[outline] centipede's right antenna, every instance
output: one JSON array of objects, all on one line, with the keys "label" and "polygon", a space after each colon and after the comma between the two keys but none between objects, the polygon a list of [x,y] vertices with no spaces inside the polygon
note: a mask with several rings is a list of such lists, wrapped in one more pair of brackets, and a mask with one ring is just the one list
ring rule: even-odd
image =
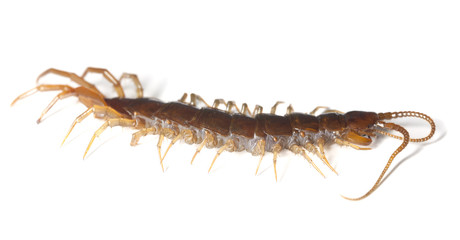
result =
[{"label": "centipede's right antenna", "polygon": [[[379,118],[379,123],[383,124],[383,129],[394,130],[400,132],[404,137],[397,136],[384,131],[375,129],[375,131],[388,136],[403,140],[402,144],[396,149],[390,157],[387,163],[376,182],[369,191],[360,197],[356,198],[352,198],[346,197],[342,195],[342,197],[346,199],[355,201],[364,199],[376,190],[379,186],[386,172],[390,166],[395,157],[407,146],[409,142],[423,142],[428,140],[434,135],[436,128],[434,121],[430,117],[425,114],[417,112],[409,111],[402,112],[396,112],[382,113],[378,114]],[[413,117],[420,118],[426,120],[430,124],[431,128],[430,133],[426,136],[422,138],[418,138],[414,139],[410,138],[409,132],[401,126],[394,123],[390,123],[382,121],[383,120],[398,118],[402,118],[403,117]]]},{"label": "centipede's right antenna", "polygon": [[379,186],[386,172],[390,166],[392,162],[396,156],[398,154],[407,146],[410,140],[409,134],[407,130],[401,126],[396,124],[392,123],[381,122],[385,128],[397,131],[403,134],[403,142],[393,153],[390,157],[386,165],[380,175],[378,179],[370,190],[366,193],[360,197],[356,198],[352,198],[346,197],[342,195],[342,197],[348,200],[351,200],[356,201],[361,200],[365,198],[375,191]]},{"label": "centipede's right antenna", "polygon": [[[417,139],[410,138],[410,142],[423,142],[428,140],[434,135],[436,128],[436,126],[433,120],[427,115],[419,112],[409,111],[404,111],[400,112],[395,112],[379,113],[378,116],[380,120],[387,120],[391,119],[409,117],[413,117],[422,119],[426,121],[430,124],[431,128],[431,129],[430,133],[426,136],[422,138],[415,138]],[[384,135],[395,138],[401,140],[403,140],[403,138],[399,136],[394,135],[390,133],[376,129],[375,131],[376,131]]]}]

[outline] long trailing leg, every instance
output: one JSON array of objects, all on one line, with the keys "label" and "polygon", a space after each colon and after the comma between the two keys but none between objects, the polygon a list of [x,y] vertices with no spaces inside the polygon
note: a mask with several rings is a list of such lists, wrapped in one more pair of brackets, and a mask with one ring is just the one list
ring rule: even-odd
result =
[{"label": "long trailing leg", "polygon": [[62,91],[57,95],[53,99],[48,105],[42,112],[36,123],[40,123],[44,116],[54,105],[57,101],[71,96],[78,96],[83,104],[90,106],[95,104],[104,105],[105,103],[102,95],[98,92],[93,91],[90,89],[84,87],[80,87],[74,88],[67,85],[55,85],[41,84],[18,96],[11,104],[12,106],[18,101],[34,94],[37,92],[56,91]]},{"label": "long trailing leg", "polygon": [[95,86],[84,79],[88,73],[95,73],[100,74],[108,81],[112,84],[119,97],[124,97],[125,95],[123,89],[120,82],[126,79],[130,79],[136,87],[136,93],[138,98],[143,97],[143,89],[141,84],[136,74],[123,73],[118,81],[108,70],[101,68],[88,67],[80,77],[74,73],[64,71],[52,68],[45,71],[37,77],[37,85],[44,76],[49,74],[53,74],[68,78],[72,81],[82,86],[93,90],[100,93],[100,92]]},{"label": "long trailing leg", "polygon": [[113,118],[105,121],[103,125],[94,133],[87,147],[83,156],[84,159],[86,156],[95,138],[101,135],[107,127],[121,126],[124,127],[135,127],[137,122],[136,120],[124,118]]},{"label": "long trailing leg", "polygon": [[65,77],[78,84],[84,87],[89,88],[95,91],[99,92],[97,88],[92,84],[83,79],[84,78],[77,75],[74,73],[64,71],[52,68],[50,68],[42,73],[37,77],[36,81],[37,85],[41,79],[46,75],[51,74],[59,75],[60,76]]},{"label": "long trailing leg", "polygon": [[53,91],[60,91],[58,90],[65,91],[69,91],[74,88],[68,85],[55,85],[45,84],[41,84],[21,94],[16,98],[15,98],[11,104],[12,107],[17,102],[38,92]]},{"label": "long trailing leg", "polygon": [[101,68],[88,67],[82,75],[81,78],[83,78],[89,73],[93,73],[100,74],[107,80],[112,84],[119,97],[121,98],[125,96],[124,91],[120,83],[124,80],[131,80],[134,84],[136,88],[136,93],[138,98],[144,97],[143,96],[143,88],[136,74],[124,73],[122,75],[118,81],[107,69]]}]

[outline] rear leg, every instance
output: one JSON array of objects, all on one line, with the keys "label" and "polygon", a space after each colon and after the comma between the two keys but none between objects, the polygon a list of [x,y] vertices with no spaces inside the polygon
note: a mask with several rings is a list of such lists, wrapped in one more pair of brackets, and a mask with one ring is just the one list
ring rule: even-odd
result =
[{"label": "rear leg", "polygon": [[96,73],[100,74],[108,81],[112,84],[114,88],[117,93],[117,95],[121,98],[125,97],[125,95],[120,83],[120,81],[115,78],[108,70],[101,68],[88,67],[84,72],[81,77],[81,78],[85,78],[85,76],[89,73]]},{"label": "rear leg", "polygon": [[102,118],[102,119],[106,118],[113,119],[120,119],[124,117],[118,112],[112,108],[107,106],[102,106],[96,105],[90,108],[89,108],[75,119],[67,133],[61,144],[62,146],[76,125],[77,123],[81,123],[87,117],[92,114],[97,118]]},{"label": "rear leg", "polygon": [[83,78],[89,73],[93,73],[100,74],[108,81],[112,84],[119,97],[121,98],[125,97],[124,91],[121,85],[121,81],[126,80],[124,79],[130,80],[133,82],[136,88],[136,93],[138,98],[144,97],[143,96],[143,88],[137,76],[138,75],[127,73],[123,73],[119,80],[114,77],[107,69],[101,68],[88,67],[82,75],[81,78]]},{"label": "rear leg", "polygon": [[73,88],[67,85],[49,85],[41,84],[30,90],[18,96],[11,104],[12,106],[18,101],[34,94],[38,92],[55,91],[62,91],[57,95],[53,99],[48,105],[42,112],[36,123],[40,123],[44,116],[54,105],[57,101],[71,96],[75,96],[79,97],[80,102],[81,102],[87,106],[100,105],[106,105],[103,96],[97,91],[93,91],[85,87],[81,87]]},{"label": "rear leg", "polygon": [[72,73],[56,69],[52,68],[50,68],[42,73],[37,77],[36,82],[38,84],[41,78],[51,73],[59,76],[65,77],[76,83],[81,86],[92,89],[93,90],[99,92],[97,88],[92,84],[83,79],[83,77],[80,77],[74,73]]},{"label": "rear leg", "polygon": [[102,126],[94,133],[87,147],[83,156],[83,160],[84,159],[88,152],[92,144],[96,137],[100,136],[105,130],[108,127],[120,126],[123,127],[136,127],[137,123],[137,121],[132,119],[124,118],[112,118],[107,120],[106,120]]}]

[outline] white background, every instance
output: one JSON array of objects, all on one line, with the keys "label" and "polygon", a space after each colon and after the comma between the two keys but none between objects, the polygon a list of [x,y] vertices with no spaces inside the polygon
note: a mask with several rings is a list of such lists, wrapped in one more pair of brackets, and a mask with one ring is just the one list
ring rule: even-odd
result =
[{"label": "white background", "polygon": [[[458,82],[460,75],[460,8],[456,1],[399,1],[359,1],[230,1],[225,3],[213,1],[122,2],[112,1],[79,1],[71,4],[60,1],[18,1],[0,4],[1,147],[0,174],[0,239],[233,239],[237,238],[268,239],[389,239],[425,237],[440,239],[458,239],[459,195],[458,118]],[[340,175],[336,177],[315,158],[327,178],[323,179],[302,157],[283,152],[278,162],[279,180],[275,183],[270,153],[265,156],[259,176],[253,176],[258,159],[247,153],[223,153],[218,159],[211,174],[206,173],[215,151],[204,148],[191,167],[189,163],[196,147],[180,143],[173,147],[165,160],[166,172],[162,173],[156,151],[157,136],[145,137],[137,147],[130,147],[131,130],[117,128],[109,129],[95,141],[86,159],[81,158],[92,133],[103,123],[91,117],[77,126],[65,144],[60,144],[71,123],[85,108],[73,98],[57,103],[39,126],[34,122],[56,93],[41,93],[28,98],[10,108],[10,103],[19,94],[34,87],[36,76],[51,67],[81,74],[88,66],[108,68],[117,77],[124,72],[137,73],[143,83],[146,96],[154,96],[167,101],[177,100],[183,93],[198,93],[210,102],[217,98],[263,105],[267,111],[277,99],[293,104],[296,111],[309,111],[320,104],[344,111],[365,110],[378,112],[412,110],[428,113],[437,122],[438,131],[426,145],[413,143],[397,157],[391,169],[395,169],[375,193],[363,201],[353,202],[342,199],[340,194],[352,197],[365,193],[373,184],[394,149],[401,143],[397,140],[382,136],[372,151],[358,151],[343,147],[329,147],[327,154]],[[428,125],[422,121],[409,119],[402,122],[415,137],[428,133]],[[68,83],[65,79],[48,76],[43,82]],[[104,85],[99,76],[91,75],[91,81]],[[283,114],[287,105],[280,105],[278,113]]]}]

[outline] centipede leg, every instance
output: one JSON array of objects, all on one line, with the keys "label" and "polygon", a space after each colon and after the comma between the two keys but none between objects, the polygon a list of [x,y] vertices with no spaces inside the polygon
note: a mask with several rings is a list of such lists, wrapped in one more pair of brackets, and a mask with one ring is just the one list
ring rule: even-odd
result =
[{"label": "centipede leg", "polygon": [[277,158],[278,154],[282,149],[281,145],[277,144],[275,144],[273,148],[273,162],[275,178],[275,181],[277,181],[277,166],[276,168]]},{"label": "centipede leg", "polygon": [[312,110],[309,114],[311,115],[315,115],[318,110],[321,109],[326,109],[326,110],[330,108],[326,106],[318,106]]},{"label": "centipede leg", "polygon": [[279,104],[283,104],[285,102],[281,101],[277,101],[274,105],[275,106],[272,106],[270,113],[273,114],[277,113],[276,112],[276,109]]},{"label": "centipede leg", "polygon": [[170,143],[165,151],[163,155],[164,156],[160,158],[160,163],[162,167],[162,168],[164,172],[163,161],[169,150],[178,140],[182,138],[182,134],[180,132]]},{"label": "centipede leg", "polygon": [[206,107],[211,108],[212,106],[207,103],[201,96],[193,93],[191,93],[190,98],[190,105],[193,106],[197,106],[198,101],[199,102],[203,103]]},{"label": "centipede leg", "polygon": [[15,104],[18,101],[34,94],[37,92],[56,91],[57,91],[61,90],[62,92],[58,94],[42,112],[40,116],[37,121],[37,123],[40,123],[43,117],[52,107],[58,100],[63,99],[70,96],[74,96],[78,93],[75,93],[75,89],[67,85],[51,85],[41,84],[30,90],[25,92],[17,97],[11,104],[11,106]]},{"label": "centipede leg", "polygon": [[47,75],[51,73],[60,76],[65,77],[78,84],[84,87],[89,88],[93,90],[98,91],[96,87],[92,84],[83,79],[83,77],[80,77],[74,73],[72,73],[56,69],[52,68],[49,69],[45,71],[37,77],[36,81],[37,85],[42,77],[43,78],[46,74]]},{"label": "centipede leg", "polygon": [[315,153],[323,162],[323,163],[329,167],[331,171],[338,175],[338,174],[335,169],[331,166],[324,153],[324,139],[320,138],[318,141],[319,151],[313,144],[309,143],[306,144],[305,148],[310,151]]},{"label": "centipede leg", "polygon": [[228,105],[227,103],[226,103],[224,99],[215,99],[213,103],[212,108],[214,108],[218,109],[219,105],[224,105],[226,109]]},{"label": "centipede leg", "polygon": [[232,140],[228,140],[217,152],[208,170],[208,174],[210,172],[218,156],[220,156],[221,153],[226,150],[233,150],[235,145],[234,141]]},{"label": "centipede leg", "polygon": [[117,95],[121,98],[125,97],[125,95],[120,83],[120,81],[115,78],[107,69],[100,68],[88,67],[84,72],[81,77],[82,78],[84,79],[87,74],[90,73],[96,73],[100,74],[108,81],[112,84],[114,88],[117,93]]},{"label": "centipede leg", "polygon": [[302,154],[305,159],[315,168],[318,172],[319,173],[325,178],[325,176],[316,165],[308,155],[307,156],[306,149],[298,145],[294,144],[290,147],[290,151],[291,151],[295,154]]},{"label": "centipede leg", "polygon": [[184,93],[180,99],[177,101],[185,104],[186,102],[186,101],[188,94],[186,93]]},{"label": "centipede leg", "polygon": [[312,110],[309,114],[311,115],[315,115],[316,112],[321,109],[324,109],[323,114],[326,113],[334,113],[343,114],[344,112],[338,110],[332,109],[328,108],[330,107],[322,106],[317,106],[316,108]]},{"label": "centipede leg", "polygon": [[260,157],[256,170],[255,175],[257,175],[258,171],[260,166],[265,153],[265,140],[262,139],[258,141],[256,145],[257,152],[259,152],[261,156]]},{"label": "centipede leg", "polygon": [[290,114],[294,112],[293,106],[291,104],[287,107],[286,114]]},{"label": "centipede leg", "polygon": [[157,129],[155,127],[151,127],[149,128],[145,128],[138,131],[132,134],[132,139],[130,145],[133,146],[137,145],[141,137],[143,137],[147,135],[148,134],[155,134],[157,133]]},{"label": "centipede leg", "polygon": [[213,140],[210,138],[212,138],[210,134],[207,131],[205,134],[205,137],[201,143],[197,148],[195,153],[192,158],[191,163],[192,165],[193,163],[193,162],[198,153],[199,153],[206,144],[208,141]]},{"label": "centipede leg", "polygon": [[111,118],[120,118],[123,116],[115,110],[107,106],[102,106],[96,105],[91,108],[88,109],[76,118],[72,124],[61,144],[62,146],[66,140],[76,125],[76,124],[81,122],[92,113],[96,116],[94,117],[102,118],[106,117]]},{"label": "centipede leg", "polygon": [[247,103],[243,103],[240,110],[234,101],[228,101],[227,104],[227,110],[225,110],[229,113],[233,113],[234,112],[234,108],[238,113],[248,116],[253,117],[258,114],[262,113],[263,109],[263,107],[259,105],[257,105],[255,106],[253,111],[252,112],[250,111],[248,106]]},{"label": "centipede leg", "polygon": [[143,88],[136,74],[125,73],[124,72],[120,78],[119,82],[121,83],[122,80],[127,79],[131,79],[131,80],[134,84],[136,88],[136,93],[138,98],[142,98],[143,96]]},{"label": "centipede leg", "polygon": [[371,148],[366,147],[362,147],[342,139],[337,138],[333,141],[336,141],[334,142],[340,145],[351,147],[357,150],[371,150]]},{"label": "centipede leg", "polygon": [[159,136],[159,140],[158,141],[157,146],[160,162],[161,168],[162,166],[162,170],[164,173],[164,167],[162,161],[161,149],[162,143],[164,139],[164,135],[162,132]]},{"label": "centipede leg", "polygon": [[111,127],[117,126],[128,127],[134,127],[136,124],[136,120],[129,119],[123,118],[116,118],[112,119],[108,119],[93,135],[87,147],[83,156],[84,159],[91,146],[96,137],[100,136],[105,129],[110,126]]}]

